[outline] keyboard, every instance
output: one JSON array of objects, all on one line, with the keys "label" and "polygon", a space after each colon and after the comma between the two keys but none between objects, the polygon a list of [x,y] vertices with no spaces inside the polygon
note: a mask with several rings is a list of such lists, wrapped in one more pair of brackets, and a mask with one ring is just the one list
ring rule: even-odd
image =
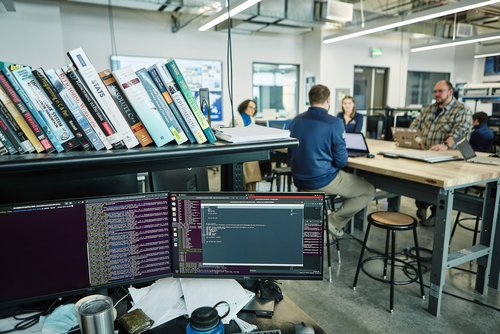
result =
[{"label": "keyboard", "polygon": [[[269,330],[259,331],[252,331],[251,334],[281,334],[281,330],[277,329],[273,330]],[[235,333],[238,334],[244,334],[242,333]],[[247,332],[246,334],[248,334]]]}]

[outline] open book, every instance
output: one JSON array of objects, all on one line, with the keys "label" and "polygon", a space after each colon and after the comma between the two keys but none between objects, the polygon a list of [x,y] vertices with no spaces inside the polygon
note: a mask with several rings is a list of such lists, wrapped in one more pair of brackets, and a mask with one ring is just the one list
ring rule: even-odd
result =
[{"label": "open book", "polygon": [[242,143],[258,141],[262,141],[284,139],[290,139],[290,132],[287,130],[278,129],[274,128],[256,125],[250,125],[246,127],[217,127],[213,129],[216,137],[222,140],[234,143]]}]

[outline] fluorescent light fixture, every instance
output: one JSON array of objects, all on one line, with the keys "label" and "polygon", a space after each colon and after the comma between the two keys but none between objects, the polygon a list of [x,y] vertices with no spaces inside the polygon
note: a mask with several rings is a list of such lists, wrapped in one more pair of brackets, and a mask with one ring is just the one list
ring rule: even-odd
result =
[{"label": "fluorescent light fixture", "polygon": [[441,43],[428,45],[419,47],[415,47],[410,50],[412,52],[418,52],[436,49],[454,46],[456,46],[475,43],[493,40],[500,39],[500,35],[499,31],[494,33],[486,34],[479,36],[475,36]]},{"label": "fluorescent light fixture", "polygon": [[466,0],[444,6],[437,7],[414,14],[408,16],[404,19],[393,19],[385,21],[385,23],[372,23],[359,30],[337,34],[332,36],[325,37],[323,43],[327,44],[336,42],[383,31],[400,27],[436,18],[445,16],[464,11],[466,11],[500,2],[500,0],[489,0],[485,1],[471,0]]},{"label": "fluorescent light fixture", "polygon": [[500,52],[498,53],[482,54],[475,55],[474,58],[484,58],[494,56],[500,56]]},{"label": "fluorescent light fixture", "polygon": [[262,0],[246,0],[242,1],[234,3],[236,4],[231,4],[231,8],[228,14],[226,9],[225,12],[217,16],[212,20],[199,28],[198,31],[205,31],[230,18],[245,10],[261,1]]}]

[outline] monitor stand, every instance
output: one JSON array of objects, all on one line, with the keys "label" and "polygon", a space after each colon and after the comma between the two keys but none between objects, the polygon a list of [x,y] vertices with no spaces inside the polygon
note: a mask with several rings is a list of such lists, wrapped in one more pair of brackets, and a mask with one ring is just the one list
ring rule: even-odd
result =
[{"label": "monitor stand", "polygon": [[266,317],[270,318],[273,316],[275,304],[275,300],[262,299],[257,296],[255,296],[243,307],[242,311],[254,312],[257,317]]}]

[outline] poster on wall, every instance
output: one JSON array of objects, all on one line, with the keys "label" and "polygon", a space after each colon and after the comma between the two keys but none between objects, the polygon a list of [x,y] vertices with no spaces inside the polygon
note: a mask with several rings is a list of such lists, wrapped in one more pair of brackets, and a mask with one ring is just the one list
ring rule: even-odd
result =
[{"label": "poster on wall", "polygon": [[489,56],[491,57],[486,57],[485,61],[484,70],[484,76],[496,76],[500,75],[500,56]]},{"label": "poster on wall", "polygon": [[[210,115],[211,121],[223,121],[222,102],[222,61],[210,60],[205,60],[185,59],[175,58],[176,61],[191,91],[199,104],[199,88],[208,88],[210,101]],[[111,68],[113,70],[129,65],[136,71],[142,68],[147,68],[155,63],[159,61],[163,61],[168,58],[125,56],[117,56],[110,56]]]}]

